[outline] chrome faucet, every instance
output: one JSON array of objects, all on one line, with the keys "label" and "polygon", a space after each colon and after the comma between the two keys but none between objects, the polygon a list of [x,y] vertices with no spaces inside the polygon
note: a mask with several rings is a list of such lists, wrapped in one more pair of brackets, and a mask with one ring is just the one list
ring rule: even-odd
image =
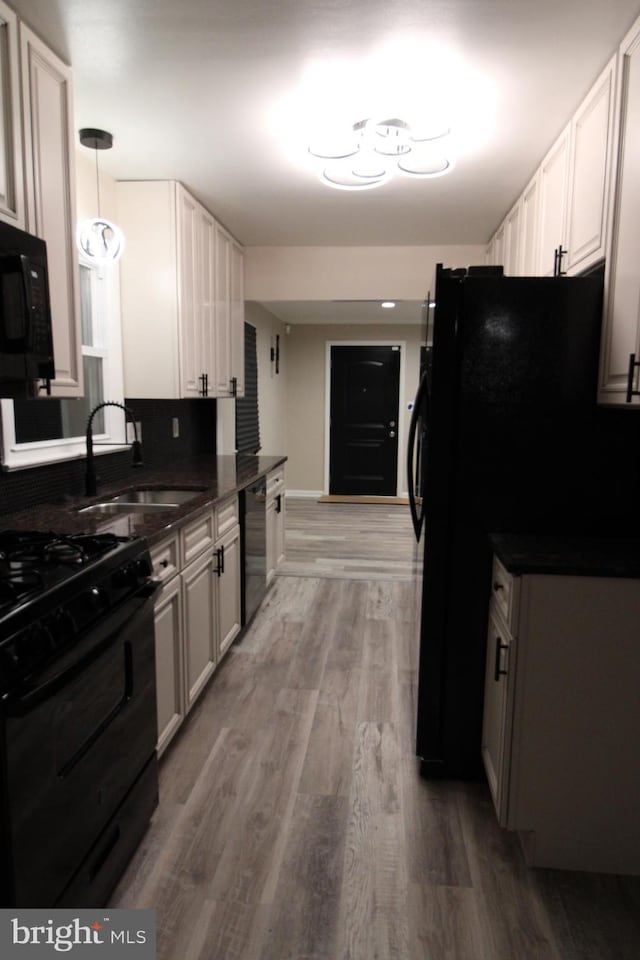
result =
[{"label": "chrome faucet", "polygon": [[133,413],[129,407],[117,402],[107,401],[96,405],[90,413],[88,418],[86,432],[86,462],[85,495],[92,496],[97,493],[97,478],[95,472],[93,450],[94,443],[93,441],[92,424],[95,414],[101,409],[108,406],[118,407],[125,412],[125,426],[128,419],[132,423],[134,432],[134,440],[131,445],[133,453],[133,467],[141,466],[143,462],[141,444],[138,438],[136,425]]}]

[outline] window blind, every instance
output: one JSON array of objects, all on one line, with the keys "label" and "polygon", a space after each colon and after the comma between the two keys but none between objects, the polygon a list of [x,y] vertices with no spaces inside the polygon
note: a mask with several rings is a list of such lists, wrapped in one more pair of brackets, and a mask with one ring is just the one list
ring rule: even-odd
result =
[{"label": "window blind", "polygon": [[245,396],[236,400],[236,445],[238,452],[251,453],[257,453],[261,446],[259,424],[258,391],[257,339],[256,328],[245,322],[244,327],[245,355]]}]

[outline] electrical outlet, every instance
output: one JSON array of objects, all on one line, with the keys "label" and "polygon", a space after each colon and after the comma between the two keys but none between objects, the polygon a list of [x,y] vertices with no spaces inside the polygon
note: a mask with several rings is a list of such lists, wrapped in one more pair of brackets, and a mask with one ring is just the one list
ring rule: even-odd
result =
[{"label": "electrical outlet", "polygon": [[172,438],[178,438],[180,434],[179,421],[179,417],[173,417],[172,420]]}]

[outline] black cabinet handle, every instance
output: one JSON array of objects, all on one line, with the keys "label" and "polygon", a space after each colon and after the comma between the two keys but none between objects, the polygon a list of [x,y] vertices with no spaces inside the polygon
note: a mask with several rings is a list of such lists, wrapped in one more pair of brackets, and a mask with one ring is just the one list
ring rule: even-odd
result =
[{"label": "black cabinet handle", "polygon": [[503,650],[508,650],[508,645],[502,643],[502,640],[500,636],[496,636],[496,642],[494,666],[494,681],[499,682],[501,676],[507,675],[508,671],[501,668],[500,664],[501,658],[501,654]]},{"label": "black cabinet handle", "polygon": [[494,581],[493,586],[493,590],[496,592],[504,589],[504,585],[500,582],[498,581]]},{"label": "black cabinet handle", "polygon": [[636,354],[632,353],[629,357],[628,377],[627,381],[626,402],[631,404],[633,396],[640,396],[640,390],[634,389],[634,381],[635,369],[640,366],[640,361],[636,361]]},{"label": "black cabinet handle", "polygon": [[217,566],[215,572],[218,577],[221,577],[224,573],[224,545],[220,548],[216,549],[216,554]]},{"label": "black cabinet handle", "polygon": [[553,276],[565,276],[567,272],[562,270],[562,258],[567,254],[567,250],[562,247],[560,244],[554,251],[554,265]]},{"label": "black cabinet handle", "polygon": [[206,397],[208,396],[208,374],[204,373],[197,377],[201,384],[201,388],[199,392],[201,396]]},{"label": "black cabinet handle", "polygon": [[276,506],[275,509],[276,513],[281,513],[282,507],[282,495],[278,494],[275,499]]},{"label": "black cabinet handle", "polygon": [[231,377],[230,386],[230,392],[232,397],[237,397],[237,377]]}]

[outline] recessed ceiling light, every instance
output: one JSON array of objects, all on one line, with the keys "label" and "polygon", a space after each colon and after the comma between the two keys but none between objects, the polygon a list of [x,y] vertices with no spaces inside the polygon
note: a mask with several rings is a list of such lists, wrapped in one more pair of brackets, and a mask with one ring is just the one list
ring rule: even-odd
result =
[{"label": "recessed ceiling light", "polygon": [[385,301],[381,302],[381,307],[385,309],[391,309],[395,308],[396,304],[394,301]]}]

